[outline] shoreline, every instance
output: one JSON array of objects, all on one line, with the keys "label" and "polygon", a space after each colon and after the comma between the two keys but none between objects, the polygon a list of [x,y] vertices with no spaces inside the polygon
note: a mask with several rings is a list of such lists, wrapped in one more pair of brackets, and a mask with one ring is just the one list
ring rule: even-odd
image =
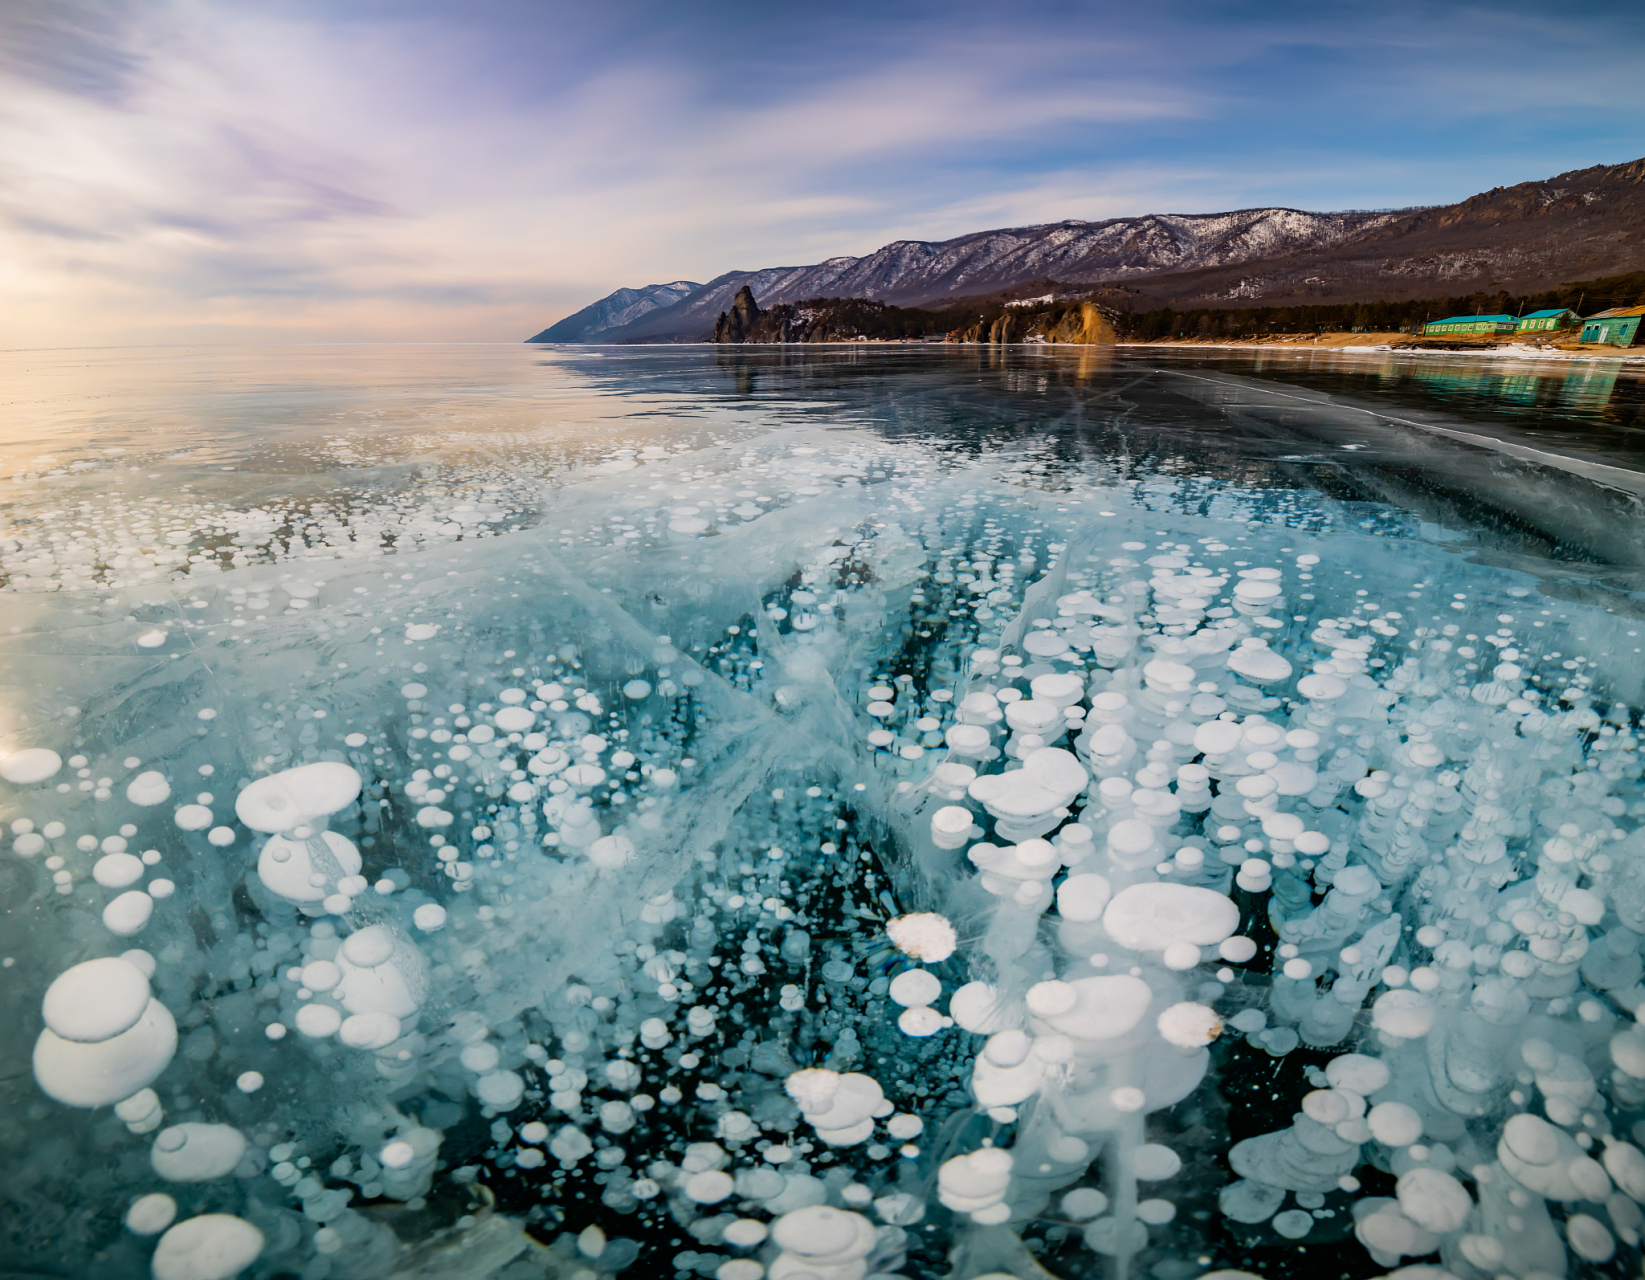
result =
[{"label": "shoreline", "polygon": [[1411,335],[1373,334],[1328,334],[1319,339],[1283,338],[1208,342],[1194,339],[1161,339],[1144,342],[1120,342],[1113,345],[1135,349],[1166,348],[1200,350],[1280,351],[1289,353],[1330,352],[1361,354],[1390,354],[1402,356],[1481,357],[1526,361],[1541,360],[1567,362],[1612,360],[1622,363],[1645,363],[1645,348],[1606,348],[1579,345],[1547,346],[1518,342],[1439,346],[1405,345],[1412,342]]}]

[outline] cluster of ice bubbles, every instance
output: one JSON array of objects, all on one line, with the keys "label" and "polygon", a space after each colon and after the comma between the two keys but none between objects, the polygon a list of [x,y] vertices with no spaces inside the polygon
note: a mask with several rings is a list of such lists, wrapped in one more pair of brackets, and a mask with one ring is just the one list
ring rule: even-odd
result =
[{"label": "cluster of ice bubbles", "polygon": [[[114,1117],[121,1220],[158,1280],[397,1275],[408,1249],[382,1205],[429,1216],[456,1191],[477,1198],[450,1230],[478,1233],[489,1185],[544,1240],[445,1264],[441,1274],[605,1276],[630,1266],[731,1280],[1127,1273],[1230,1276],[1234,1253],[1354,1240],[1381,1269],[1414,1280],[1546,1280],[1637,1251],[1645,1224],[1645,1030],[1639,1026],[1645,891],[1638,738],[1632,715],[1546,656],[1523,609],[1463,637],[1461,621],[1416,627],[1396,609],[1311,614],[1320,555],[1260,556],[1211,537],[1154,546],[1075,531],[1044,575],[1030,550],[1011,568],[1002,525],[980,551],[928,517],[927,545],[889,533],[826,549],[697,657],[586,600],[617,660],[556,643],[418,668],[393,706],[354,706],[353,732],[308,738],[307,759],[242,779],[228,812],[174,769],[126,756],[119,779],[43,744],[15,744],[0,761],[12,855],[49,876],[38,892],[98,903],[105,942],[40,986],[34,1081],[53,1103]],[[1249,1061],[1303,1063],[1300,1109],[1228,1147],[1169,1118]],[[786,751],[793,782],[777,789],[749,757]],[[586,916],[572,954],[543,960],[547,937]],[[91,791],[99,834],[69,835]],[[1002,613],[1017,619],[978,644],[979,627]]]}]

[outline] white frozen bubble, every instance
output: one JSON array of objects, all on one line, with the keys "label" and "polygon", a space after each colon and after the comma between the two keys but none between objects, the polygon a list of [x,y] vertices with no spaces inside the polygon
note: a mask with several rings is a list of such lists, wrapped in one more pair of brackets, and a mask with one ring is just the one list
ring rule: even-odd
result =
[{"label": "white frozen bubble", "polygon": [[161,804],[171,796],[170,784],[163,774],[157,771],[150,770],[138,774],[128,784],[126,790],[127,799],[132,803],[142,807],[151,807]]},{"label": "white frozen bubble", "polygon": [[1180,942],[1201,946],[1215,946],[1228,938],[1239,924],[1239,909],[1228,897],[1213,890],[1190,885],[1151,883],[1133,885],[1118,892],[1102,914],[1103,926],[1118,944],[1137,950],[1163,951],[1169,945]]},{"label": "white frozen bubble", "polygon": [[154,1192],[137,1197],[127,1209],[124,1219],[125,1226],[135,1235],[146,1236],[158,1234],[171,1225],[177,1215],[177,1204],[171,1196],[160,1192]]},{"label": "white frozen bubble", "polygon": [[911,969],[900,974],[892,980],[889,989],[890,998],[897,1004],[906,1008],[930,1005],[942,994],[942,983],[935,975],[924,969]]},{"label": "white frozen bubble", "polygon": [[102,915],[103,925],[115,936],[126,937],[139,933],[148,923],[154,910],[154,900],[148,893],[137,890],[130,890],[117,896],[105,906]]},{"label": "white frozen bubble", "polygon": [[60,974],[47,989],[42,1004],[42,1015],[49,1031],[66,1040],[85,1044],[106,1041],[138,1025],[151,999],[147,976],[122,958],[112,957],[83,962]]},{"label": "white frozen bubble", "polygon": [[204,830],[213,823],[213,815],[211,809],[201,804],[189,804],[176,809],[174,816],[175,825],[180,829],[186,831]]},{"label": "white frozen bubble", "polygon": [[341,762],[322,761],[290,769],[255,780],[240,792],[235,805],[237,817],[251,830],[267,833],[281,833],[326,817],[351,804],[360,793],[362,779],[355,769]]},{"label": "white frozen bubble", "polygon": [[402,1029],[400,1020],[392,1015],[381,1011],[352,1015],[341,1022],[338,1034],[340,1040],[351,1047],[364,1050],[375,1050],[391,1044],[400,1037]]},{"label": "white frozen bubble", "polygon": [[1366,1115],[1366,1122],[1373,1137],[1379,1142],[1392,1147],[1407,1147],[1418,1141],[1422,1135],[1422,1121],[1415,1109],[1404,1103],[1396,1101],[1384,1101],[1370,1108]]},{"label": "white frozen bubble", "polygon": [[225,1214],[207,1214],[188,1219],[171,1227],[161,1238],[152,1259],[151,1267],[154,1280],[231,1280],[253,1263],[262,1252],[265,1240],[261,1231],[241,1218]]},{"label": "white frozen bubble", "polygon": [[152,629],[139,635],[136,639],[136,644],[143,648],[156,648],[164,645],[169,637],[169,633],[160,629]]},{"label": "white frozen bubble", "polygon": [[731,1175],[721,1170],[707,1170],[689,1175],[685,1182],[684,1190],[687,1197],[695,1203],[704,1204],[716,1204],[728,1198],[734,1190],[735,1184]]},{"label": "white frozen bubble", "polygon": [[0,761],[0,778],[17,785],[33,785],[53,777],[62,768],[62,759],[57,752],[44,748],[26,748],[7,755]]},{"label": "white frozen bubble", "polygon": [[124,852],[104,854],[93,866],[93,879],[104,888],[119,889],[129,886],[142,878],[146,868],[139,857]]},{"label": "white frozen bubble", "polygon": [[447,915],[445,908],[435,903],[423,903],[413,911],[413,924],[422,932],[434,932],[442,928],[446,922]]},{"label": "white frozen bubble", "polygon": [[360,873],[363,863],[357,847],[339,832],[323,831],[303,839],[278,834],[270,837],[259,852],[257,868],[258,879],[272,892],[294,903],[319,903],[335,890],[339,880]]},{"label": "white frozen bubble", "polygon": [[944,1029],[949,1021],[934,1009],[927,1007],[906,1008],[898,1017],[898,1026],[903,1033],[911,1037],[920,1038],[931,1036]]},{"label": "white frozen bubble", "polygon": [[228,1125],[190,1122],[171,1126],[157,1133],[150,1152],[151,1165],[160,1177],[172,1182],[205,1182],[228,1176],[236,1169],[246,1151],[248,1141],[240,1131]]},{"label": "white frozen bubble", "polygon": [[1183,1049],[1198,1049],[1210,1043],[1222,1032],[1223,1020],[1211,1007],[1195,1002],[1179,1002],[1164,1010],[1156,1021],[1161,1036],[1169,1043]]},{"label": "white frozen bubble", "polygon": [[312,1002],[302,1005],[297,1009],[294,1020],[297,1030],[307,1038],[324,1039],[338,1032],[342,1024],[342,1015],[336,1007],[328,1004]]},{"label": "white frozen bubble", "polygon": [[952,955],[957,945],[957,935],[953,926],[946,917],[935,913],[914,913],[891,919],[886,926],[886,933],[893,945],[906,954],[925,963],[939,963]]}]

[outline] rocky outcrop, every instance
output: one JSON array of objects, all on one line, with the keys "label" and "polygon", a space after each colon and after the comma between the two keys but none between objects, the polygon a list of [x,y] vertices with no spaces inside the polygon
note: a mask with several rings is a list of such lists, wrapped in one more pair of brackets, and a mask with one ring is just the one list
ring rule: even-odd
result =
[{"label": "rocky outcrop", "polygon": [[762,313],[758,307],[751,289],[745,284],[736,294],[729,312],[720,312],[711,340],[716,343],[740,343],[758,339],[754,335]]}]

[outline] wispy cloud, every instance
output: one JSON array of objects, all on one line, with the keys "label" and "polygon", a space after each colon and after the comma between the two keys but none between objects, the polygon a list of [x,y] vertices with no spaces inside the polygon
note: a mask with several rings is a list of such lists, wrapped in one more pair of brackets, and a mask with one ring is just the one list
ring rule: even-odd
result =
[{"label": "wispy cloud", "polygon": [[1028,11],[975,3],[830,6],[829,12],[757,4],[579,6],[531,1],[273,0],[14,0],[0,12],[0,273],[10,302],[0,326],[5,345],[182,338],[518,338],[618,286],[869,251],[892,238],[939,238],[992,225],[1278,203],[1318,208],[1427,202],[1645,150],[1617,119],[1639,119],[1645,33],[1635,9],[1602,2],[1570,20],[1512,1],[1484,11],[1401,3],[1382,6],[1048,3]]}]

